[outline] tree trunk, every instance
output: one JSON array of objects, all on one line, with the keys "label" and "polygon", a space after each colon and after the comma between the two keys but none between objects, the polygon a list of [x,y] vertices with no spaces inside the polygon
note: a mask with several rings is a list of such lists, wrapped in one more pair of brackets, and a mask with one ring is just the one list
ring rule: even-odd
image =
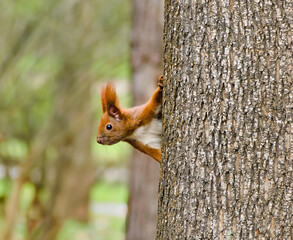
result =
[{"label": "tree trunk", "polygon": [[245,1],[217,0],[199,1],[167,0],[165,4],[164,51],[164,67],[167,80],[164,86],[163,138],[159,204],[157,226],[157,239],[292,239],[293,219],[292,209],[293,187],[293,97],[292,64],[292,36],[293,10],[292,1]]},{"label": "tree trunk", "polygon": [[[162,73],[162,44],[163,22],[163,0],[133,0],[133,21],[132,44],[132,53],[134,105],[139,105],[145,103],[151,96],[157,85],[157,79]],[[159,165],[155,160],[135,150],[131,164],[130,189],[130,195],[128,207],[126,238],[128,240],[146,240],[155,239],[156,229],[157,199],[158,193]]]}]

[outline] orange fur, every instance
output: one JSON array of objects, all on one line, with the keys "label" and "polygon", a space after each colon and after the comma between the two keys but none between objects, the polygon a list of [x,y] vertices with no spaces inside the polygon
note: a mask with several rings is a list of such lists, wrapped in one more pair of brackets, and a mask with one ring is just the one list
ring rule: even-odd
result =
[{"label": "orange fur", "polygon": [[[160,107],[162,99],[162,89],[163,87],[162,82],[159,82],[159,86],[154,93],[151,98],[146,104],[128,109],[124,109],[118,105],[119,103],[114,86],[109,82],[106,87],[101,89],[101,98],[103,113],[97,132],[97,142],[104,145],[111,145],[116,143],[120,141],[125,141],[132,145],[133,147],[157,160],[159,163],[161,160],[161,149],[152,148],[148,145],[144,144],[137,139],[132,139],[131,136],[137,129],[148,124],[153,120],[157,113],[158,107]],[[107,129],[107,125],[111,125],[111,130]],[[162,76],[160,80],[162,81]]]},{"label": "orange fur", "polygon": [[159,149],[155,149],[151,148],[147,145],[145,145],[138,141],[134,140],[126,140],[126,142],[127,142],[133,146],[133,147],[146,154],[152,157],[160,163],[161,161],[161,150]]},{"label": "orange fur", "polygon": [[110,82],[108,82],[107,86],[102,88],[101,93],[101,98],[103,113],[107,110],[107,105],[112,104],[117,106],[117,107],[119,106],[119,102],[117,97],[116,92],[114,85]]}]

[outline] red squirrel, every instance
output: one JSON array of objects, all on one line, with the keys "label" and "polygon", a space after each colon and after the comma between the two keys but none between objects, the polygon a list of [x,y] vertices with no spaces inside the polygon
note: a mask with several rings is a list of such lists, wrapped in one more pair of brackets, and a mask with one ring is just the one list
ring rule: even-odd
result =
[{"label": "red squirrel", "polygon": [[123,109],[119,104],[119,103],[115,88],[112,84],[108,82],[107,86],[102,88],[101,93],[101,100],[103,113],[97,132],[97,142],[104,145],[111,145],[121,141],[127,142],[140,151],[152,157],[160,163],[161,161],[161,121],[162,109],[161,109],[163,85],[163,76],[161,76],[158,83],[158,87],[153,94],[149,101],[145,104],[128,109]]}]

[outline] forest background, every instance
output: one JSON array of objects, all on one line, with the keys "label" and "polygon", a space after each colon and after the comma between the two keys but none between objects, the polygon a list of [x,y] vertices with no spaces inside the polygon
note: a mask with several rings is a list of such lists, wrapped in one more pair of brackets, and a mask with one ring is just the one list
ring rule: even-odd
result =
[{"label": "forest background", "polygon": [[30,0],[19,1],[1,1],[0,6],[0,97],[0,235],[5,239],[47,239],[72,240],[101,239],[114,240],[124,239],[128,194],[128,177],[131,154],[131,148],[126,144],[122,143],[109,147],[96,144],[96,129],[101,113],[99,95],[101,85],[110,80],[116,83],[122,106],[131,106],[130,32],[131,28],[131,2],[120,0],[102,0],[86,1],[64,0],[60,1]]}]

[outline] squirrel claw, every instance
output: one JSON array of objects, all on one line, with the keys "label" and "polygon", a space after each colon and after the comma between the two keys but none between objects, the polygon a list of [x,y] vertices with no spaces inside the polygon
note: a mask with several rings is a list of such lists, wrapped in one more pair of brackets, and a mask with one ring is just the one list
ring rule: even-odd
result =
[{"label": "squirrel claw", "polygon": [[164,84],[163,86],[164,79],[164,75],[161,75],[158,80],[158,87],[159,85],[160,89],[163,89]]}]

